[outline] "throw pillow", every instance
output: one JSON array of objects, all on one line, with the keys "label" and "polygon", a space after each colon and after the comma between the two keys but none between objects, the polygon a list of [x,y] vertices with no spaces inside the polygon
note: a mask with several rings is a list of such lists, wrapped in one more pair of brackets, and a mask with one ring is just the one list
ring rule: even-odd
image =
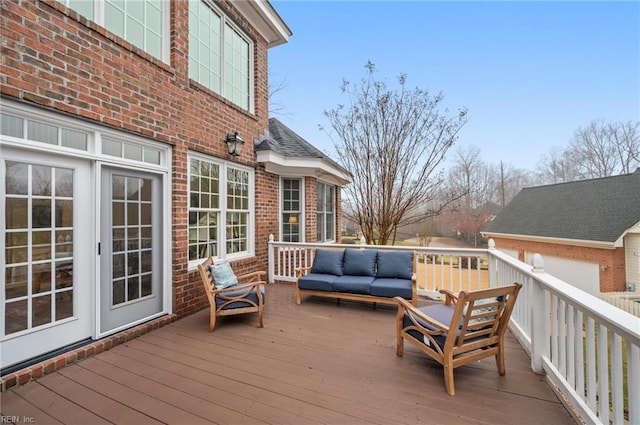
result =
[{"label": "throw pillow", "polygon": [[231,267],[230,263],[227,261],[222,261],[222,262],[212,265],[209,267],[216,289],[222,289],[237,285],[238,284],[238,280]]},{"label": "throw pillow", "polygon": [[342,269],[343,265],[344,250],[330,250],[316,249],[313,264],[311,271],[311,273],[322,274],[330,274],[340,276],[344,274]]}]

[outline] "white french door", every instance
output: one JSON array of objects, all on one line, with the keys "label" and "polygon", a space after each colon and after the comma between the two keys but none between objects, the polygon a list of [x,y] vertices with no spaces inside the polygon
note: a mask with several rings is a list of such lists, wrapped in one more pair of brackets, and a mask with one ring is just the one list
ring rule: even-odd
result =
[{"label": "white french door", "polygon": [[3,248],[0,303],[1,307],[1,367],[5,367],[93,336],[92,303],[94,296],[94,277],[95,231],[95,201],[92,188],[93,175],[92,162],[85,160],[27,151],[16,148],[2,147],[0,161],[0,202],[4,218],[0,227]]}]

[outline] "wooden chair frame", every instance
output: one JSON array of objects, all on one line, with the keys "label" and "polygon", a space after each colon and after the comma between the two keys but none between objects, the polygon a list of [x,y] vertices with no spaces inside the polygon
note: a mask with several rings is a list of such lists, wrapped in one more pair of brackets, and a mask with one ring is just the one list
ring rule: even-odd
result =
[{"label": "wooden chair frame", "polygon": [[[239,284],[235,286],[223,289],[216,289],[214,280],[209,268],[214,262],[213,257],[210,257],[202,263],[198,265],[198,268],[203,286],[210,305],[210,319],[209,332],[213,332],[216,324],[216,317],[257,312],[259,320],[259,327],[264,327],[263,320],[264,299],[259,286],[266,285],[266,281],[262,278],[267,274],[263,271],[259,271],[237,276]],[[231,303],[240,302],[246,304],[250,304],[247,307],[227,308]],[[256,303],[248,297],[255,291],[257,295],[258,302]],[[216,300],[225,300],[218,308]]]},{"label": "wooden chair frame", "polygon": [[[508,286],[469,292],[461,292],[457,295],[447,290],[439,290],[445,297],[445,304],[453,309],[451,322],[447,324],[441,323],[419,310],[404,299],[397,297],[398,309],[396,318],[397,332],[397,356],[403,356],[404,339],[415,345],[424,353],[443,365],[445,386],[449,395],[455,395],[453,370],[458,367],[491,356],[495,356],[497,368],[500,375],[505,375],[504,346],[504,338],[521,284],[516,283]],[[408,332],[416,331],[423,337],[419,340]],[[403,320],[406,314],[411,324],[404,326]],[[442,346],[437,342],[436,338],[440,339]],[[481,303],[477,300],[490,301]],[[429,328],[423,325],[428,324]]]}]

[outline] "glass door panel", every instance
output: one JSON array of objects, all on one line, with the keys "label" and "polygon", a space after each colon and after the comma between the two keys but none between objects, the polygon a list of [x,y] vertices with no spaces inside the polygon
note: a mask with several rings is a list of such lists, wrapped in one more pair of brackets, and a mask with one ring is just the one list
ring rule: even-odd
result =
[{"label": "glass door panel", "polygon": [[101,229],[101,332],[106,333],[134,323],[162,311],[162,232],[162,203],[161,178],[157,175],[103,167],[102,188],[103,211]]}]

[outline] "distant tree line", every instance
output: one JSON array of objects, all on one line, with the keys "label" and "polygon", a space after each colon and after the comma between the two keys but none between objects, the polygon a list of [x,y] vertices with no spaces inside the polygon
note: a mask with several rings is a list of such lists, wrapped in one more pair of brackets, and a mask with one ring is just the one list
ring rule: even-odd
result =
[{"label": "distant tree line", "polygon": [[516,168],[501,161],[497,164],[487,163],[481,159],[480,149],[474,146],[457,149],[453,157],[453,164],[448,173],[446,191],[455,191],[465,194],[439,220],[441,226],[450,228],[457,236],[465,239],[474,244],[479,243],[479,234],[498,211],[503,207],[524,187],[606,177],[634,172],[640,165],[640,121],[617,122],[611,123],[596,120],[584,127],[578,128],[565,148],[555,148],[540,160],[535,170],[531,171]]},{"label": "distant tree line", "polygon": [[554,150],[542,158],[537,167],[536,174],[536,182],[543,184],[550,184],[597,178],[632,173],[640,166],[640,121],[617,122],[609,123],[599,120],[594,120],[588,126],[578,128],[575,132],[567,147]]},{"label": "distant tree line", "polygon": [[640,166],[640,121],[616,122],[593,121],[584,128],[578,128],[565,148],[555,149],[541,159],[534,171],[527,171],[502,162],[488,163],[482,160],[480,148],[474,146],[455,149],[451,168],[445,170],[443,165],[462,128],[468,120],[468,111],[463,107],[453,114],[443,107],[443,95],[419,88],[409,89],[406,75],[399,75],[396,87],[389,87],[386,82],[375,79],[375,65],[369,62],[365,66],[368,74],[357,85],[344,80],[341,89],[347,101],[324,113],[333,131],[329,134],[339,155],[336,159],[352,174],[352,182],[343,188],[343,204],[345,220],[355,224],[368,243],[393,244],[397,238],[415,237],[426,244],[431,236],[447,231],[476,245],[484,243],[478,236],[491,219],[524,187],[558,183],[630,173]]}]

